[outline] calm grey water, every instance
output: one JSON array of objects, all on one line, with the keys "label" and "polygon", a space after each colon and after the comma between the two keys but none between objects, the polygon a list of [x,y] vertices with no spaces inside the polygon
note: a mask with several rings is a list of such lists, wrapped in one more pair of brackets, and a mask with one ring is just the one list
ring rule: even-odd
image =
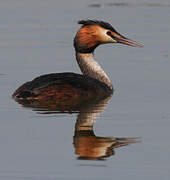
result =
[{"label": "calm grey water", "polygon": [[[0,179],[7,180],[29,179],[34,180],[40,179],[49,180],[84,180],[88,179],[99,180],[110,180],[114,179],[125,180],[168,180],[170,176],[170,109],[170,50],[170,20],[170,2],[166,0],[145,0],[139,1],[131,0],[115,1],[109,0],[105,1],[99,0],[88,1],[72,0],[68,1],[42,0],[0,0],[0,7],[0,128]],[[95,54],[96,58],[108,74],[113,83],[115,90],[114,94],[106,106],[92,115],[97,116],[96,123],[91,118],[88,123],[93,123],[93,133],[97,136],[92,136],[91,140],[98,136],[103,137],[140,137],[142,142],[115,148],[109,156],[103,160],[84,160],[79,157],[79,149],[75,147],[81,146],[84,140],[75,137],[75,125],[78,114],[57,113],[42,113],[29,108],[23,107],[10,98],[15,89],[23,83],[37,76],[48,73],[69,71],[80,72],[75,60],[72,40],[78,28],[77,20],[86,18],[101,19],[110,22],[118,31],[131,39],[144,43],[144,48],[136,48],[119,45],[105,45],[98,48]]]}]

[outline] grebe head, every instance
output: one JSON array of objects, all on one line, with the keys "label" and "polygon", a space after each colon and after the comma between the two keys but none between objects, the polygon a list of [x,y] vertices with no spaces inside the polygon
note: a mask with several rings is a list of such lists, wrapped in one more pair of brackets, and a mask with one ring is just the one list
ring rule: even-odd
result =
[{"label": "grebe head", "polygon": [[112,43],[119,43],[124,44],[135,47],[143,47],[142,45],[125,37],[120,34],[108,23],[103,21],[91,20],[82,20],[78,21],[78,24],[82,24],[82,26],[78,31],[74,39],[74,45],[76,52],[85,53],[92,53],[97,46],[101,44]]}]

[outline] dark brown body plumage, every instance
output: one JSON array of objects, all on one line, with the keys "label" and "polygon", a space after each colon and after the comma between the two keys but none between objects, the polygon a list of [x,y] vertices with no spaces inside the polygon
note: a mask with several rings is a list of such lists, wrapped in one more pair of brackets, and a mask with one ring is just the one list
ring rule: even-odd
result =
[{"label": "dark brown body plumage", "polygon": [[101,82],[95,79],[83,75],[72,73],[52,73],[54,74],[49,74],[40,76],[31,81],[24,84],[20,87],[14,92],[13,97],[17,102],[32,103],[34,100],[34,105],[37,101],[37,103],[42,103],[45,105],[52,104],[64,106],[65,105],[71,105],[75,106],[80,104],[98,99],[102,99],[112,94],[113,91],[104,83]]}]

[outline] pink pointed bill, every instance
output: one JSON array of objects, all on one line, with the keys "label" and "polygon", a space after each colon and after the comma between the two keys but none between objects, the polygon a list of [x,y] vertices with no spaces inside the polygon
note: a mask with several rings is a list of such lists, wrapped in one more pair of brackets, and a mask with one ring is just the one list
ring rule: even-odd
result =
[{"label": "pink pointed bill", "polygon": [[122,36],[123,37],[116,37],[117,44],[118,43],[125,44],[126,45],[136,47],[143,47],[143,45],[139,43],[132,40],[126,38]]}]

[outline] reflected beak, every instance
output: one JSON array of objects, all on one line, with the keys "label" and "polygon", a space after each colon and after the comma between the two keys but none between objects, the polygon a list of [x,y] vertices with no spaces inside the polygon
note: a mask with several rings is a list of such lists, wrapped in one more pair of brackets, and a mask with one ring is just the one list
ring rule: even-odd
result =
[{"label": "reflected beak", "polygon": [[118,43],[124,44],[129,46],[138,47],[143,47],[143,45],[134,41],[127,38],[123,36],[118,33],[112,33],[111,36],[113,39],[114,40]]}]

